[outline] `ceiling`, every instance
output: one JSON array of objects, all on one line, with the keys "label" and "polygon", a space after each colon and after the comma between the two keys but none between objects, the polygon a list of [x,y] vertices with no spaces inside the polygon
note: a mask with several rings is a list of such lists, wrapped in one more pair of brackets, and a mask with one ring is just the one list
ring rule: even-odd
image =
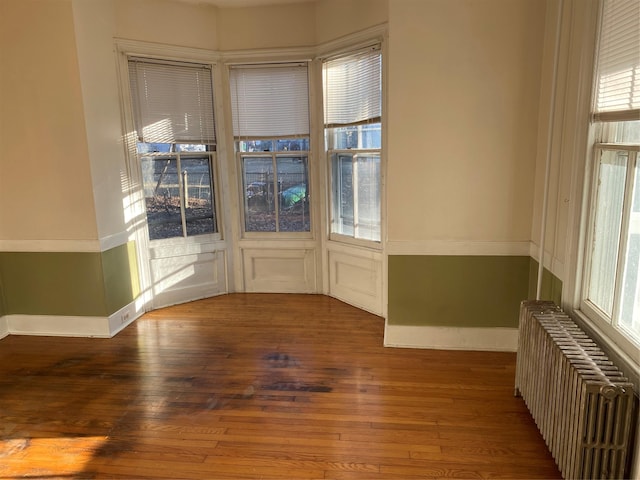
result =
[{"label": "ceiling", "polygon": [[267,6],[271,5],[294,4],[314,2],[316,0],[180,0],[189,3],[208,4],[220,7],[244,7]]}]

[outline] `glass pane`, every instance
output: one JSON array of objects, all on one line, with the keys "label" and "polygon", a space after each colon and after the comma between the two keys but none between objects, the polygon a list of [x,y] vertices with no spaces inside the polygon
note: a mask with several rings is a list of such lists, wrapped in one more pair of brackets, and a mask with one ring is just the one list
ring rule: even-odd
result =
[{"label": "glass pane", "polygon": [[330,128],[326,129],[328,149],[337,149],[341,150],[348,149],[381,149],[381,123],[373,123],[354,126],[350,126]]},{"label": "glass pane", "polygon": [[276,141],[276,149],[278,152],[287,151],[309,151],[309,138],[295,138],[293,139],[280,139]]},{"label": "glass pane", "polygon": [[629,228],[627,234],[627,251],[625,256],[623,284],[620,301],[620,312],[619,325],[625,329],[625,330],[640,343],[640,270],[639,266],[640,262],[640,167],[636,164],[632,205],[629,222]]},{"label": "glass pane", "polygon": [[332,209],[331,232],[350,236],[354,236],[354,200],[353,177],[353,156],[346,154],[333,154],[332,159]]},{"label": "glass pane", "polygon": [[599,124],[600,134],[599,132],[600,141],[607,143],[627,143],[636,144],[640,143],[640,120],[635,121],[605,122]]},{"label": "glass pane", "polygon": [[185,216],[187,235],[190,236],[211,233],[215,233],[217,230],[214,205],[214,195],[211,178],[211,169],[209,157],[197,158],[187,158],[181,157],[181,164],[182,177],[184,196],[186,200],[184,205],[185,209]]},{"label": "glass pane", "polygon": [[[177,144],[176,147],[178,151],[183,152],[203,152],[207,151],[207,145],[201,144]],[[214,146],[210,146],[210,151],[215,150]]]},{"label": "glass pane", "polygon": [[250,232],[276,232],[276,208],[274,182],[273,162],[271,157],[248,158],[242,158],[244,191],[245,217],[245,231]]},{"label": "glass pane", "polygon": [[177,159],[173,157],[156,158],[150,157],[141,157],[141,164],[147,215],[147,220],[150,240],[162,239],[183,236],[180,202],[180,191],[177,167]]},{"label": "glass pane", "polygon": [[238,141],[237,144],[238,151],[243,152],[269,152],[273,151],[273,140],[253,140],[251,141]]},{"label": "glass pane", "polygon": [[137,142],[137,152],[141,154],[150,153],[168,153],[172,151],[172,144],[168,143],[143,143]]},{"label": "glass pane", "polygon": [[600,161],[598,189],[595,201],[595,212],[590,275],[588,287],[588,299],[598,307],[611,318],[613,310],[613,301],[617,267],[617,261],[619,248],[627,164],[628,160],[628,153],[623,151],[602,151]]},{"label": "glass pane", "polygon": [[306,232],[310,231],[309,204],[308,197],[308,170],[306,157],[277,157],[277,166],[279,210],[278,230],[284,232]]},{"label": "glass pane", "polygon": [[633,143],[637,144],[640,143],[640,120],[632,121],[620,122],[621,124],[619,127],[619,142],[628,143]]},{"label": "glass pane", "polygon": [[366,156],[358,155],[356,164],[357,174],[357,195],[356,238],[378,241],[380,240],[380,155],[368,155]]}]

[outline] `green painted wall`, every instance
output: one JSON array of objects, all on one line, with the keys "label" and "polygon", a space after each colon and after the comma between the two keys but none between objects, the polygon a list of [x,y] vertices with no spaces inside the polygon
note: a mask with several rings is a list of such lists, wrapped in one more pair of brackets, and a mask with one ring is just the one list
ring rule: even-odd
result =
[{"label": "green painted wall", "polygon": [[6,309],[4,295],[4,290],[2,281],[2,277],[0,274],[0,317],[4,316],[6,313]]},{"label": "green painted wall", "polygon": [[391,255],[389,259],[388,323],[394,325],[409,325],[475,327],[517,327],[520,302],[528,297],[529,288],[530,256],[461,256]]},{"label": "green painted wall", "polygon": [[128,244],[102,252],[102,260],[106,306],[108,312],[113,313],[137,298],[140,293],[139,280],[134,242],[129,242]]},{"label": "green painted wall", "polygon": [[4,314],[87,316],[108,316],[132,301],[138,294],[138,277],[132,243],[128,243],[103,252],[0,252],[0,282],[4,296]]},{"label": "green painted wall", "polygon": [[[392,325],[409,325],[475,327],[518,327],[519,304],[522,300],[535,298],[537,283],[538,262],[529,256],[460,256],[392,255],[389,259],[388,323]],[[552,300],[560,306],[562,295],[562,281],[545,269],[543,273],[542,299]]]},{"label": "green painted wall", "polygon": [[[562,297],[562,281],[545,268],[543,271],[541,291],[541,300],[553,300],[557,305],[561,305]],[[537,287],[538,263],[535,259],[530,258],[529,287],[529,299],[535,299]]]}]

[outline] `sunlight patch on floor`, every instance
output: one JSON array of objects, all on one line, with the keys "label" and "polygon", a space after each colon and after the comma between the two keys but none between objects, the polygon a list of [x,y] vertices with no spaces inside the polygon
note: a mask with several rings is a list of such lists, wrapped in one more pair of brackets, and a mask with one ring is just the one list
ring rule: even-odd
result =
[{"label": "sunlight patch on floor", "polygon": [[0,440],[0,478],[10,478],[31,477],[35,474],[42,477],[47,476],[63,476],[81,474],[94,455],[110,438],[106,436],[89,436],[87,437],[30,438],[17,438]]}]

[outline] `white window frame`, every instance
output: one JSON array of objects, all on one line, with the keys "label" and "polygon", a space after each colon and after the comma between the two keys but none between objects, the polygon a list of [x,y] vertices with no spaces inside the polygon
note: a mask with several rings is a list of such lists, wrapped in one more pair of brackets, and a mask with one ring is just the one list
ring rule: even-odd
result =
[{"label": "white window frame", "polygon": [[[195,142],[191,143],[205,145],[206,151],[196,152],[181,151],[178,146],[187,142],[173,143],[175,152],[154,154],[138,152],[136,140],[142,139],[142,132],[138,132],[139,139],[130,138],[130,156],[135,159],[136,164],[134,168],[141,172],[141,164],[143,157],[168,158],[176,158],[178,172],[182,170],[180,166],[181,158],[198,157],[209,157],[210,179],[212,191],[211,199],[213,207],[214,232],[198,235],[188,235],[186,223],[185,194],[182,181],[178,173],[178,181],[180,200],[180,208],[182,228],[182,235],[159,239],[151,239],[149,230],[145,229],[145,243],[152,243],[158,246],[169,246],[177,242],[183,242],[194,237],[199,237],[200,241],[221,241],[223,226],[220,214],[219,179],[217,171],[217,149],[215,116],[208,128],[212,129],[213,143],[207,144]],[[210,61],[201,61],[174,57],[170,55],[166,57],[153,54],[137,54],[126,53],[127,66],[130,60],[170,65],[174,64],[206,68],[210,70],[212,86],[211,98],[213,111],[215,112],[216,90],[214,74],[216,65]],[[131,104],[132,124],[135,128],[136,106]],[[143,198],[143,208],[147,217],[147,209]],[[130,97],[133,102],[135,96],[132,91]],[[140,174],[140,182],[144,180]]]},{"label": "white window frame", "polygon": [[[327,192],[328,214],[327,222],[329,240],[377,250],[383,250],[384,226],[384,160],[385,134],[385,97],[384,50],[382,42],[376,42],[343,50],[334,54],[328,53],[321,59],[328,62],[333,58],[344,58],[368,51],[378,51],[382,59],[381,78],[382,85],[379,123],[381,127],[381,148],[359,148],[347,149],[335,148],[327,139],[327,133],[332,127],[323,126],[323,131],[327,172]],[[357,207],[354,203],[354,235],[349,235],[333,231],[333,227],[336,222],[334,216],[336,210],[334,194],[333,169],[332,156],[344,153],[356,156],[371,153],[377,154],[380,158],[380,175],[379,179],[380,197],[379,209],[380,213],[379,225],[380,240],[361,239],[356,236],[357,228],[356,215]],[[323,98],[323,105],[327,101]],[[324,85],[322,85],[322,91],[324,91]],[[364,121],[363,125],[369,123]],[[354,191],[358,190],[354,186]]]},{"label": "white window frame", "polygon": [[[382,156],[381,149],[336,149],[327,151],[330,172],[331,171],[329,182],[331,191],[330,196],[330,220],[331,226],[330,239],[335,240],[358,242],[367,242],[364,244],[380,244],[382,239],[376,240],[367,239],[358,235],[361,222],[358,207],[358,203],[359,180],[355,166],[359,156],[365,157],[373,155],[377,155],[382,163]],[[341,171],[334,175],[333,166],[333,159],[334,155],[338,157],[343,156],[350,156],[352,167],[353,211],[353,228],[354,232],[353,236],[335,232],[332,230],[335,223],[342,223],[340,219],[336,218],[342,198],[340,193],[334,197],[334,190],[336,190],[336,186],[334,182],[334,176],[342,177]],[[379,203],[380,218],[377,227],[381,237],[382,221],[381,206]],[[380,174],[379,182],[380,194],[380,198],[382,196],[381,173]]]},{"label": "white window frame", "polygon": [[249,239],[264,238],[266,234],[270,239],[286,238],[312,239],[313,235],[312,232],[314,227],[313,222],[313,208],[309,204],[310,227],[309,231],[280,231],[279,228],[280,213],[279,202],[275,202],[275,218],[276,230],[267,232],[251,231],[246,229],[246,197],[244,181],[245,174],[244,169],[244,158],[270,158],[272,163],[274,182],[274,189],[277,185],[277,159],[280,157],[284,158],[297,157],[305,157],[307,164],[307,184],[309,188],[307,196],[311,205],[311,192],[312,188],[310,174],[310,151],[306,150],[286,151],[244,152],[237,149],[236,153],[239,176],[240,188],[240,195],[242,199],[240,211],[240,216],[242,224],[242,232],[243,238]]},{"label": "white window frame", "polygon": [[[219,176],[217,172],[217,157],[215,149],[208,151],[196,152],[148,153],[137,153],[137,161],[140,169],[143,157],[150,157],[156,159],[176,159],[178,172],[182,172],[181,163],[183,159],[208,157],[209,161],[211,189],[212,189],[213,216],[215,231],[209,233],[194,235],[187,235],[187,220],[186,209],[184,202],[187,197],[184,188],[184,183],[180,177],[181,173],[178,173],[179,177],[178,185],[180,196],[180,205],[182,229],[182,236],[176,236],[165,238],[155,239],[151,239],[147,228],[147,237],[149,242],[153,242],[154,245],[170,245],[178,241],[182,241],[198,237],[202,240],[209,241],[218,241],[222,240],[222,227],[220,215],[219,200]],[[145,205],[145,215],[147,214]]]},{"label": "white window frame", "polygon": [[[619,301],[620,291],[622,287],[623,267],[626,248],[626,232],[629,220],[632,189],[636,164],[640,147],[632,145],[601,143],[596,143],[592,150],[591,169],[592,173],[589,189],[588,218],[584,257],[583,283],[580,298],[580,310],[587,318],[593,322],[626,353],[637,359],[640,355],[640,342],[629,335],[618,325]],[[589,300],[589,280],[591,276],[591,258],[590,253],[594,240],[595,209],[594,204],[598,189],[599,171],[599,152],[606,151],[625,151],[629,153],[629,163],[627,167],[626,183],[623,204],[623,215],[621,229],[621,235],[617,260],[617,267],[616,284],[614,289],[613,312],[611,318]]]},{"label": "white window frame", "polygon": [[[633,337],[618,324],[619,300],[622,287],[624,259],[626,255],[626,245],[636,164],[640,155],[640,146],[636,144],[621,143],[610,143],[610,122],[620,122],[640,119],[639,111],[632,106],[624,107],[617,105],[611,108],[607,104],[614,104],[607,99],[603,102],[602,98],[598,99],[598,62],[594,62],[591,72],[593,76],[592,109],[592,119],[589,129],[589,144],[585,174],[585,192],[583,198],[583,246],[579,254],[578,271],[575,310],[576,315],[590,328],[596,331],[598,335],[606,338],[615,345],[614,349],[618,355],[625,357],[640,372],[640,339]],[[613,311],[610,317],[588,299],[591,275],[591,257],[594,239],[596,204],[599,178],[600,154],[604,151],[626,151],[629,155],[624,193],[623,208],[618,255],[616,261],[616,283],[614,288]],[[598,32],[603,24],[604,1],[600,4]],[[599,32],[598,45],[602,43]],[[601,108],[600,103],[605,106]]]},{"label": "white window frame", "polygon": [[[240,62],[229,62],[227,65],[229,69],[229,93],[231,104],[231,118],[233,141],[235,148],[239,204],[240,235],[242,239],[253,240],[263,239],[276,240],[296,239],[303,240],[313,239],[316,222],[312,197],[313,185],[312,173],[314,169],[312,165],[313,159],[312,153],[313,149],[312,121],[311,119],[313,92],[311,77],[312,66],[310,60],[286,59],[271,59],[256,57],[256,61]],[[274,171],[274,179],[277,174],[276,161],[278,157],[305,157],[307,164],[307,184],[309,188],[307,195],[309,201],[310,231],[288,232],[279,231],[279,209],[276,205],[276,231],[260,232],[246,230],[246,209],[244,181],[244,158],[271,158]],[[256,68],[261,70],[283,68],[292,68],[305,66],[307,73],[306,77],[307,97],[307,110],[297,117],[299,122],[305,115],[307,119],[306,129],[287,132],[278,132],[276,136],[256,130],[255,124],[245,122],[241,119],[234,117],[233,112],[242,109],[234,104],[232,82],[232,68],[247,69]],[[309,150],[294,150],[295,156],[289,151],[278,151],[275,146],[278,139],[306,139],[309,145]],[[273,150],[262,152],[247,152],[241,151],[240,142],[253,140],[273,141]],[[262,110],[261,115],[266,114]]]},{"label": "white window frame", "polygon": [[[149,265],[151,245],[158,247],[171,249],[176,242],[180,242],[187,248],[200,249],[203,243],[215,245],[222,250],[229,249],[226,243],[230,229],[228,219],[230,217],[222,206],[223,196],[226,204],[230,203],[224,191],[225,187],[222,181],[225,175],[226,167],[221,161],[226,155],[225,129],[224,121],[218,121],[216,125],[217,142],[211,165],[211,172],[216,204],[217,233],[156,240],[150,243],[146,222],[140,222],[139,218],[146,215],[145,201],[141,191],[137,186],[142,185],[142,174],[137,153],[134,114],[131,102],[130,82],[128,70],[128,62],[130,57],[210,65],[212,69],[214,94],[214,111],[218,119],[224,119],[222,101],[223,95],[214,93],[223,91],[219,66],[221,58],[216,52],[194,48],[116,38],[115,45],[117,52],[117,72],[121,102],[123,126],[123,145],[125,152],[127,175],[130,181],[124,202],[125,221],[129,224],[128,232],[135,241],[136,255],[142,292],[139,300],[146,310],[152,308],[153,299],[152,288],[153,283]],[[228,260],[231,266],[234,261]]]}]

